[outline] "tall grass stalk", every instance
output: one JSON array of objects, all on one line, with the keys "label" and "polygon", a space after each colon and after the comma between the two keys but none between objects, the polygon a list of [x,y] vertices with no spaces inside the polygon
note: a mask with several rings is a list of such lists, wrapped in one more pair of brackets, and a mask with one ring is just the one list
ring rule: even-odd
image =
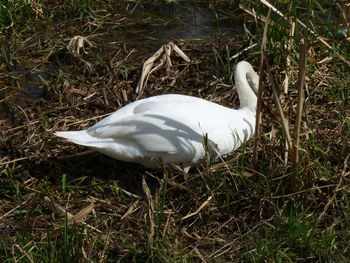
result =
[{"label": "tall grass stalk", "polygon": [[305,39],[301,39],[300,43],[299,64],[298,87],[297,108],[296,117],[295,130],[294,132],[295,136],[293,144],[293,160],[296,165],[296,167],[299,161],[299,152],[300,134],[300,130],[302,117],[303,109],[305,98],[304,88],[305,88],[306,63],[308,48],[308,41]]},{"label": "tall grass stalk", "polygon": [[267,38],[267,31],[269,23],[269,21],[271,13],[271,9],[269,9],[268,12],[267,16],[267,20],[265,22],[264,30],[262,39],[261,48],[260,64],[259,71],[259,84],[257,98],[256,120],[255,126],[256,136],[255,134],[254,155],[254,160],[256,164],[258,160],[259,141],[260,129],[262,111],[262,107],[263,85],[263,81],[265,74],[264,75],[265,70],[264,65],[265,67],[264,56],[265,58],[265,53]]},{"label": "tall grass stalk", "polygon": [[278,111],[282,124],[285,134],[287,141],[288,148],[289,150],[293,149],[292,138],[290,134],[288,122],[288,120],[285,116],[279,97],[278,91],[277,90],[277,86],[271,67],[268,61],[268,58],[265,58],[266,67],[267,69],[267,73],[268,79],[273,91],[273,97],[275,101]]}]

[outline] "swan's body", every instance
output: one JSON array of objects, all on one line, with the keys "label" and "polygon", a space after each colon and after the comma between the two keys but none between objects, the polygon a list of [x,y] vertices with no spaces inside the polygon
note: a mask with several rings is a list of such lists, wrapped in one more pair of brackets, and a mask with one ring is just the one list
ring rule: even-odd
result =
[{"label": "swan's body", "polygon": [[[182,165],[186,171],[191,167],[199,164],[206,154],[206,149],[217,156],[227,154],[238,148],[242,142],[253,136],[255,125],[256,96],[252,89],[257,90],[259,78],[249,63],[242,61],[237,66],[235,73],[235,79],[241,105],[239,109],[231,109],[206,100],[190,96],[173,94],[156,96],[136,101],[118,110],[86,130],[80,131],[56,132],[55,135],[65,138],[77,144],[87,146],[118,160],[140,163],[149,168],[159,168],[162,162]],[[207,146],[203,143],[207,137]]]}]

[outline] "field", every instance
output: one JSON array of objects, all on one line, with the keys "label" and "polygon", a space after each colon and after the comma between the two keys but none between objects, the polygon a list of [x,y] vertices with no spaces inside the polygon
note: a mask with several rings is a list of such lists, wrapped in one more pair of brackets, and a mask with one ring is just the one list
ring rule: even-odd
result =
[{"label": "field", "polygon": [[[350,5],[343,1],[310,0],[306,1],[270,1],[272,7],[262,0],[239,1],[147,1],[79,0],[65,1],[3,0],[0,6],[0,262],[281,262],[350,262],[350,31]],[[208,158],[203,166],[191,169],[188,174],[170,163],[160,170],[150,170],[138,165],[118,161],[55,137],[54,131],[85,129],[117,109],[140,98],[161,94],[175,93],[196,96],[236,109],[240,103],[235,89],[233,74],[237,61],[248,60],[262,78],[257,114],[261,116],[257,134],[238,150],[215,162]],[[171,54],[172,66],[160,65],[160,59],[154,62],[160,68],[150,74],[142,94],[135,93],[144,62],[169,41],[174,42],[192,61],[187,62],[175,52]],[[187,21],[194,14],[204,23],[193,28],[193,21]]]}]

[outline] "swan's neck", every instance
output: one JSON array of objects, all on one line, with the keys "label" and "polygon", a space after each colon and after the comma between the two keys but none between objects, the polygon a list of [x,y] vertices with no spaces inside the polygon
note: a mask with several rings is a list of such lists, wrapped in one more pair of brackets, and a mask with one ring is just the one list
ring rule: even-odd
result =
[{"label": "swan's neck", "polygon": [[240,108],[248,108],[255,112],[257,103],[257,97],[253,90],[253,89],[257,90],[258,82],[259,78],[257,74],[249,63],[244,61],[240,61],[237,65],[235,73],[235,83],[239,98],[240,104]]}]

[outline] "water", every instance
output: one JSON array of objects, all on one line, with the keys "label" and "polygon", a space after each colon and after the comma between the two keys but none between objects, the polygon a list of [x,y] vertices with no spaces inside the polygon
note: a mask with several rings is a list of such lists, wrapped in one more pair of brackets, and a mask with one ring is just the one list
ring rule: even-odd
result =
[{"label": "water", "polygon": [[243,29],[242,22],[227,16],[220,18],[213,8],[210,8],[208,3],[204,1],[175,1],[168,4],[164,1],[150,2],[141,1],[138,5],[132,4],[126,5],[125,9],[129,14],[129,19],[135,21],[130,26],[127,22],[125,26],[121,25],[116,31],[112,32],[112,37],[116,43],[120,43],[126,40],[138,49],[148,53],[153,52],[158,49],[161,45],[170,41],[179,40],[191,41],[214,42],[219,38],[222,40],[228,37],[232,37],[243,33]]},{"label": "water", "polygon": [[53,66],[49,65],[38,67],[26,65],[20,65],[10,68],[10,73],[8,73],[7,78],[6,85],[3,86],[0,93],[0,98],[3,99],[6,97],[10,98],[9,101],[15,101],[18,106],[24,107],[36,100],[42,98],[46,90],[46,82],[55,75],[54,71]]},{"label": "water", "polygon": [[139,29],[147,36],[151,38],[167,40],[174,39],[180,39],[191,40],[196,39],[209,40],[213,41],[218,34],[225,34],[231,36],[243,32],[242,23],[233,19],[219,19],[214,10],[209,8],[208,4],[197,1],[180,1],[176,3],[168,4],[161,1],[157,3],[151,3],[145,4],[135,11],[135,16],[146,18],[143,23],[140,20]]}]

